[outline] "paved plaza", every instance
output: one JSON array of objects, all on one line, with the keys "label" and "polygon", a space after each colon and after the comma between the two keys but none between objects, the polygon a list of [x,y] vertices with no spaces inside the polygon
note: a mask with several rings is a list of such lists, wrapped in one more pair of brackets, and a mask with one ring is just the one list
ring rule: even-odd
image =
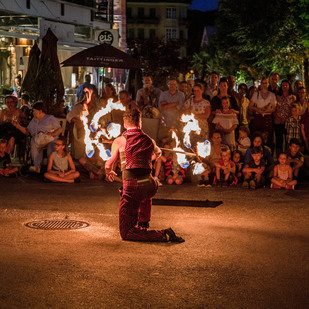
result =
[{"label": "paved plaza", "polygon": [[[245,190],[240,187],[226,188],[199,188],[192,184],[160,187],[156,198],[165,199],[206,200],[223,201],[222,205],[213,208],[184,206],[153,205],[151,227],[158,229],[171,227],[186,240],[183,244],[126,242],[121,240],[118,231],[118,185],[82,178],[82,182],[77,184],[43,183],[39,177],[19,177],[15,179],[0,178],[1,201],[0,212],[0,308],[168,308],[309,308],[309,274],[308,183],[293,191],[263,189],[255,190]],[[41,220],[76,220],[88,223],[88,227],[72,230],[45,230],[26,227],[26,223]]]}]

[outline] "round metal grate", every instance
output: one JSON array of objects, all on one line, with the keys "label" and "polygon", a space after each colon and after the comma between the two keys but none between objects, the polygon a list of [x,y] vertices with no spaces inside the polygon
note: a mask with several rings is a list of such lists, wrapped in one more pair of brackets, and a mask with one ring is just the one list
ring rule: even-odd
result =
[{"label": "round metal grate", "polygon": [[64,230],[79,229],[88,227],[90,224],[85,222],[72,220],[41,220],[43,221],[39,221],[29,222],[24,225],[30,228],[48,230]]}]

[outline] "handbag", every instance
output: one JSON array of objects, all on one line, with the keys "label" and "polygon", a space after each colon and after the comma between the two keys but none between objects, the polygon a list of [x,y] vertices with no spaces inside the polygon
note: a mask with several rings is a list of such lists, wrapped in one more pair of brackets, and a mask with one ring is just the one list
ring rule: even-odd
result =
[{"label": "handbag", "polygon": [[51,135],[47,134],[43,132],[40,132],[36,134],[34,138],[34,141],[37,148],[43,148],[49,144],[50,142],[54,140],[54,137]]}]

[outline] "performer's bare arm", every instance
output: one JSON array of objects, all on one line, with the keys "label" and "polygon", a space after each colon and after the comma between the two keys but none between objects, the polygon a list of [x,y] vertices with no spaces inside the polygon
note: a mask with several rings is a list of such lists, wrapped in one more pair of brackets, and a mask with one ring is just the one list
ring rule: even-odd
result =
[{"label": "performer's bare arm", "polygon": [[114,181],[114,177],[117,175],[114,170],[115,166],[115,164],[117,161],[119,157],[119,152],[124,150],[125,144],[125,139],[122,135],[121,137],[116,138],[112,145],[112,149],[111,158],[105,163],[106,181],[112,182]]},{"label": "performer's bare arm", "polygon": [[159,158],[162,154],[162,153],[161,149],[157,146],[155,141],[153,140],[152,140],[154,144],[154,152],[152,156],[152,161],[153,161]]}]

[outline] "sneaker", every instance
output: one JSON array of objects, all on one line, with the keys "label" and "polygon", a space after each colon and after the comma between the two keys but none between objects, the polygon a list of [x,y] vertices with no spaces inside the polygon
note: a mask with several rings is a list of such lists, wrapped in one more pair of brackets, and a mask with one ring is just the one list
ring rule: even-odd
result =
[{"label": "sneaker", "polygon": [[246,181],[244,181],[242,185],[243,188],[249,188],[249,183]]},{"label": "sneaker", "polygon": [[180,243],[184,242],[185,240],[181,237],[176,236],[175,232],[170,228],[164,230],[164,234],[167,241],[173,242]]},{"label": "sneaker", "polygon": [[159,187],[164,185],[159,181],[158,177],[154,177],[154,179],[157,183]]},{"label": "sneaker", "polygon": [[38,166],[30,166],[29,169],[30,172],[35,173],[40,173],[40,167]]},{"label": "sneaker", "polygon": [[252,189],[256,189],[256,184],[254,180],[251,180],[250,183],[250,188]]},{"label": "sneaker", "polygon": [[198,184],[196,185],[199,187],[205,187],[205,184],[203,180],[200,180]]}]

